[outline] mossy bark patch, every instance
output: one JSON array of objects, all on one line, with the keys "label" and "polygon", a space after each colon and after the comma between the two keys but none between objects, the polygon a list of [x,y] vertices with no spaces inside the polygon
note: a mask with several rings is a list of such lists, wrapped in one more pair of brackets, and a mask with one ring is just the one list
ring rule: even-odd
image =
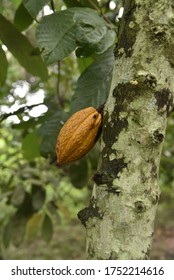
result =
[{"label": "mossy bark patch", "polygon": [[156,91],[154,97],[155,95],[156,101],[156,103],[158,107],[159,114],[167,113],[167,117],[173,108],[173,95],[169,89],[168,88],[164,88],[162,89],[160,91]]},{"label": "mossy bark patch", "polygon": [[119,29],[118,39],[118,43],[116,45],[114,52],[114,54],[116,58],[120,56],[122,52],[123,50],[128,58],[129,57],[131,56],[133,51],[132,48],[136,39],[136,36],[139,29],[139,27],[135,21],[134,14],[135,9],[136,11],[137,6],[134,0],[127,0],[126,3],[124,11],[124,16],[121,21]]}]

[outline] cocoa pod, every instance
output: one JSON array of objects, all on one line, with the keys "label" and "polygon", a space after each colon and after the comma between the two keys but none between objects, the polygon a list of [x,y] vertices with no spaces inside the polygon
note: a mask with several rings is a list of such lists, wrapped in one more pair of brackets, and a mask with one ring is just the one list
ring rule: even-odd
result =
[{"label": "cocoa pod", "polygon": [[66,122],[62,128],[57,138],[56,146],[57,164],[60,165],[74,161],[79,159],[85,155],[85,154],[91,150],[95,143],[95,140],[100,127],[101,126],[102,118],[100,113],[96,111],[96,109],[92,107],[88,107],[77,112],[70,117]]}]

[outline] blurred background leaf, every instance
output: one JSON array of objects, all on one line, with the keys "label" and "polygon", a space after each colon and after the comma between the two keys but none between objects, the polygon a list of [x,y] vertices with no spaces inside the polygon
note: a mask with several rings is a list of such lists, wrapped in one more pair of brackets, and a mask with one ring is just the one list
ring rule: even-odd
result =
[{"label": "blurred background leaf", "polygon": [[4,17],[0,14],[0,38],[3,43],[9,50],[15,56],[19,62],[27,71],[36,76],[39,76],[43,81],[47,80],[48,76],[46,67],[43,62],[40,56],[38,55],[32,55],[33,48],[34,48],[25,36],[21,33]]},{"label": "blurred background leaf", "polygon": [[46,214],[43,221],[42,228],[42,236],[45,241],[48,242],[51,240],[53,233],[53,224],[51,218]]},{"label": "blurred background leaf", "polygon": [[33,18],[32,18],[23,4],[24,3],[21,3],[16,11],[14,19],[14,24],[16,28],[20,31],[22,31],[29,27],[32,23],[33,22]]},{"label": "blurred background leaf", "polygon": [[31,133],[26,135],[24,139],[23,138],[22,146],[22,150],[24,157],[25,158],[30,161],[32,161],[32,160],[40,155],[39,150],[39,146],[38,139],[35,132],[33,132]]}]

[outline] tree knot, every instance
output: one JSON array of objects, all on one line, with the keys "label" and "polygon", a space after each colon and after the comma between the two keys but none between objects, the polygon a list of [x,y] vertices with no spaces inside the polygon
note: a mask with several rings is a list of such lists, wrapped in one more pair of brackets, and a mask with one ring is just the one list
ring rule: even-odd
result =
[{"label": "tree knot", "polygon": [[135,211],[138,213],[142,213],[146,211],[146,207],[143,201],[136,201],[134,205],[135,205]]}]

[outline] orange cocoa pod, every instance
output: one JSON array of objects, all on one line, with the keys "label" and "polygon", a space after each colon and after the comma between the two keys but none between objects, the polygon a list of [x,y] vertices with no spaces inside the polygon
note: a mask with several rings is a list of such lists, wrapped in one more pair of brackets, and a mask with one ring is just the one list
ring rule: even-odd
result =
[{"label": "orange cocoa pod", "polygon": [[92,107],[88,107],[77,112],[70,117],[66,122],[62,128],[57,138],[56,146],[57,164],[60,165],[74,161],[79,159],[92,149],[93,145],[94,146],[98,131],[101,125],[102,119],[101,115],[96,109]]}]

